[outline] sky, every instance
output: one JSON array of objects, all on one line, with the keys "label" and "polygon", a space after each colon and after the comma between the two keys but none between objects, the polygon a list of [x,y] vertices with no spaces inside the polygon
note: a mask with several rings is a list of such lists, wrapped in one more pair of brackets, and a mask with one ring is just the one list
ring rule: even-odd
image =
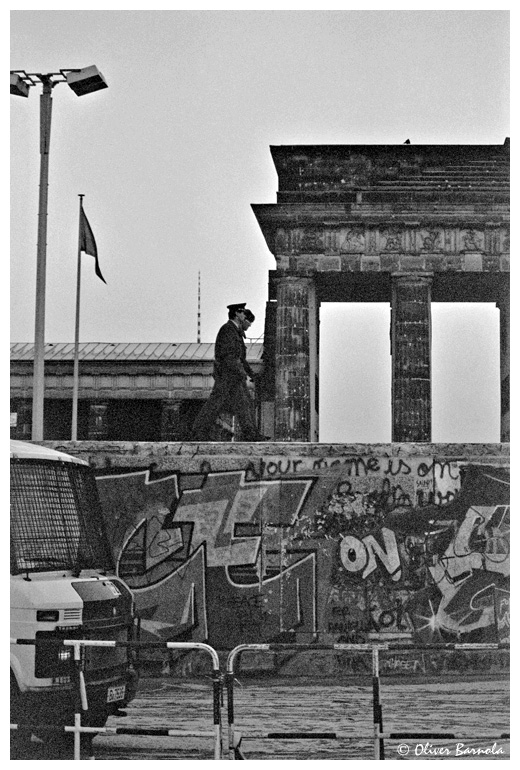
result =
[{"label": "sky", "polygon": [[[402,144],[407,137],[415,144],[502,144],[509,133],[509,14],[507,10],[265,10],[16,10],[11,11],[11,69],[45,73],[95,64],[106,78],[109,88],[78,98],[65,84],[54,88],[50,162],[47,251],[46,342],[66,342],[74,339],[79,193],[96,239],[105,286],[95,275],[92,257],[83,256],[80,341],[183,342],[197,340],[198,272],[201,276],[201,341],[212,343],[230,303],[246,301],[257,317],[250,336],[262,336],[268,271],[276,267],[251,208],[252,203],[276,203],[277,178],[270,154],[271,144]],[[320,441],[390,441],[389,306],[323,305],[321,314],[320,401]],[[433,440],[438,441],[499,441],[498,313],[493,306],[433,307]],[[11,97],[11,261],[11,341],[33,342],[39,171],[39,88],[33,88],[28,99]]]}]

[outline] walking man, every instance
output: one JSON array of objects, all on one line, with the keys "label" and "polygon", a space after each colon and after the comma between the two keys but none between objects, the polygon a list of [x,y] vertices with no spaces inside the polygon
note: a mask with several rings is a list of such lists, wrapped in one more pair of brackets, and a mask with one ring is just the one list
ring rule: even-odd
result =
[{"label": "walking man", "polygon": [[215,358],[213,374],[215,382],[210,396],[194,422],[191,439],[201,441],[212,441],[212,433],[220,413],[227,412],[237,416],[244,441],[265,441],[266,437],[261,435],[256,426],[253,403],[247,387],[247,378],[253,379],[253,373],[246,359],[246,347],[244,341],[245,330],[249,327],[254,319],[253,313],[245,308],[245,303],[228,305],[228,321],[219,330],[215,344]]}]

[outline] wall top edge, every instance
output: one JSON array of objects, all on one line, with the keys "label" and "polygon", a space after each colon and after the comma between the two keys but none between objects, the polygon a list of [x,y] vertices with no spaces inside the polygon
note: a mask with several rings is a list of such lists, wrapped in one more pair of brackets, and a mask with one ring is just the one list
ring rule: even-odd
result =
[{"label": "wall top edge", "polygon": [[41,443],[46,446],[73,454],[84,453],[91,455],[116,455],[126,459],[162,458],[179,456],[202,460],[206,456],[229,458],[243,458],[296,455],[302,457],[366,456],[373,455],[394,457],[427,456],[440,456],[463,462],[472,461],[476,462],[491,458],[498,462],[508,462],[510,454],[510,443],[394,443],[368,444],[364,443],[348,444],[335,443],[271,442],[254,443],[238,442],[135,442],[89,441],[66,442],[60,441],[46,441]]}]

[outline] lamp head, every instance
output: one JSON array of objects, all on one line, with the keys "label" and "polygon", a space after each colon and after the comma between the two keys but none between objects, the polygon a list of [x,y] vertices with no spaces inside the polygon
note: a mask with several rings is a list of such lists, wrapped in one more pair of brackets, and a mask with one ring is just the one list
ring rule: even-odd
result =
[{"label": "lamp head", "polygon": [[66,73],[66,81],[72,90],[79,96],[109,87],[105,79],[96,66],[93,65],[79,70]]},{"label": "lamp head", "polygon": [[11,72],[10,77],[10,94],[19,96],[28,97],[29,93],[30,86],[19,74]]}]

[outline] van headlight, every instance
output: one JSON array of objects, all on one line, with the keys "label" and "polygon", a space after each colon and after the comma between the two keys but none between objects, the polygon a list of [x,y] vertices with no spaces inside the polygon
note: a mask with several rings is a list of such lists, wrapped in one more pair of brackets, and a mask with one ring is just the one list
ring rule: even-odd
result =
[{"label": "van headlight", "polygon": [[[35,671],[36,678],[51,678],[62,677],[70,674],[73,657],[73,651],[72,647],[55,643],[61,638],[54,632],[48,631],[36,632]],[[51,643],[44,643],[47,641]]]},{"label": "van headlight", "polygon": [[59,610],[49,609],[45,610],[37,610],[36,614],[36,618],[37,622],[58,622],[59,618]]},{"label": "van headlight", "polygon": [[58,647],[58,659],[61,663],[70,662],[72,656],[72,652],[73,652],[71,647]]}]

